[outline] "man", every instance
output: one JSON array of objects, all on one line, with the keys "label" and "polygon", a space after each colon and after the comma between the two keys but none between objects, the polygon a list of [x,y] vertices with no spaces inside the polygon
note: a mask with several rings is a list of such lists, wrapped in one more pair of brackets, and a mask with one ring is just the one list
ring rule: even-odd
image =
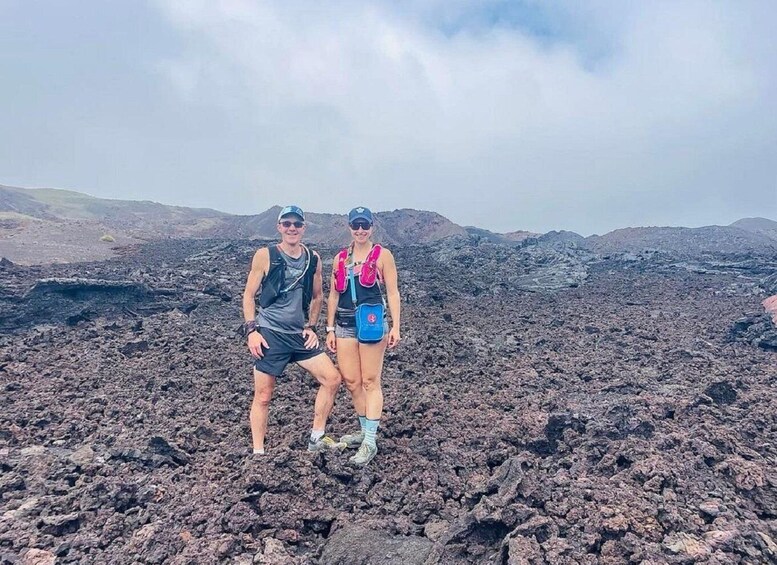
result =
[{"label": "man", "polygon": [[[281,235],[281,244],[259,249],[254,255],[243,296],[244,329],[249,350],[256,359],[254,366],[255,393],[250,412],[250,419],[254,454],[264,454],[264,440],[266,434],[269,404],[276,382],[289,362],[295,362],[309,372],[320,384],[315,403],[313,424],[307,451],[320,451],[328,449],[341,449],[345,447],[325,434],[325,426],[341,381],[341,374],[320,347],[315,325],[323,304],[321,257],[300,243],[305,231],[304,212],[298,206],[285,206],[278,216],[277,230]],[[259,290],[260,309],[257,317],[255,298]]]}]

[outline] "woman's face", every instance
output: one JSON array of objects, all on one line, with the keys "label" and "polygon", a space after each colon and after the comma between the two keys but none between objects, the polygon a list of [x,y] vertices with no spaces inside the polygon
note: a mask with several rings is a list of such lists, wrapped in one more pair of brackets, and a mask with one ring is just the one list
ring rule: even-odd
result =
[{"label": "woman's face", "polygon": [[370,238],[372,231],[372,224],[365,219],[357,219],[352,222],[349,225],[354,242],[359,243],[366,242]]}]

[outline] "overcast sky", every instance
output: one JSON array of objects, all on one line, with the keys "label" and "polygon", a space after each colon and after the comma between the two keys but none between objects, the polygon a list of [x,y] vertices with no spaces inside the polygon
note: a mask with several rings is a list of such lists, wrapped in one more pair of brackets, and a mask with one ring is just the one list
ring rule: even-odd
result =
[{"label": "overcast sky", "polygon": [[727,224],[744,216],[777,217],[777,2],[478,1],[217,1],[0,0],[0,185],[69,188],[100,197],[149,200],[249,214],[292,201],[313,212],[343,212],[361,203],[379,211],[406,207],[437,211],[458,223],[499,231],[568,229],[587,235],[626,226]]}]

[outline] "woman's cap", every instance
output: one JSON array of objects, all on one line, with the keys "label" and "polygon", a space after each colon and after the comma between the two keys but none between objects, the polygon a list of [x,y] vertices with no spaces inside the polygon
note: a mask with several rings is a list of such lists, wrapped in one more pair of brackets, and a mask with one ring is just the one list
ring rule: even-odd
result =
[{"label": "woman's cap", "polygon": [[364,207],[356,207],[351,210],[348,215],[348,222],[351,223],[356,220],[363,219],[367,221],[371,224],[373,223],[373,214],[368,208]]}]

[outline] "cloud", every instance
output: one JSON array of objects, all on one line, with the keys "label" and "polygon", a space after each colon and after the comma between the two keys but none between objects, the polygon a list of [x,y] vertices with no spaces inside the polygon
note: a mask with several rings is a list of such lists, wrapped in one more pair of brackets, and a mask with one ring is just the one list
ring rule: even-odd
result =
[{"label": "cloud", "polygon": [[[68,157],[70,186],[88,171],[90,151],[99,150],[102,162],[119,162],[102,177],[129,188],[122,195],[252,214],[273,204],[293,201],[312,210],[343,212],[359,202],[378,210],[405,207],[433,209],[462,224],[474,224],[500,231],[570,229],[586,234],[629,225],[705,225],[756,215],[777,217],[777,178],[773,165],[777,136],[774,110],[777,46],[770,25],[777,15],[777,5],[770,2],[560,2],[523,1],[330,2],[219,0],[156,0],[156,19],[166,22],[168,37],[155,25],[156,40],[145,51],[140,91],[108,92],[114,100],[87,130]],[[144,114],[122,115],[122,97],[143,101]],[[65,125],[79,127],[80,118]]]}]

